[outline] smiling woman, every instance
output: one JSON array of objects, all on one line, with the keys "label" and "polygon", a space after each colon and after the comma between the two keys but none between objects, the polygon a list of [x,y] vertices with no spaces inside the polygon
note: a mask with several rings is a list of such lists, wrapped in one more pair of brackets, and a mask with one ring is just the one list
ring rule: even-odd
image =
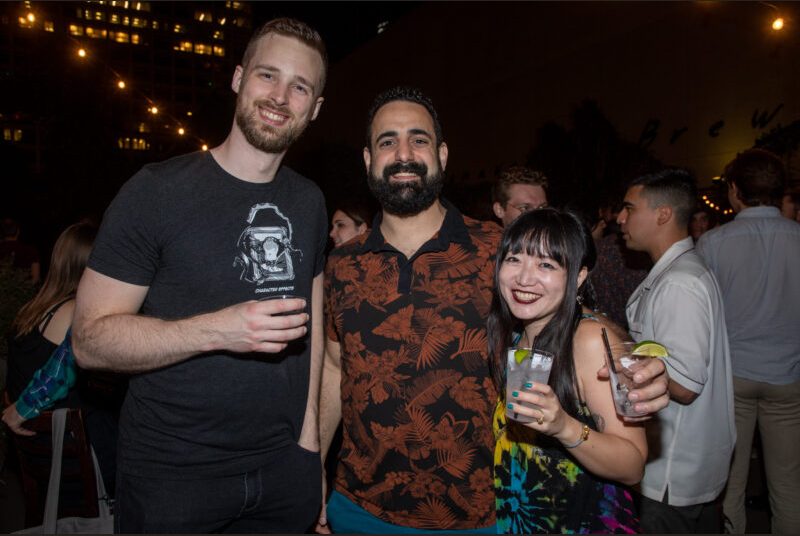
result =
[{"label": "smiling woman", "polygon": [[[499,399],[493,419],[495,435],[495,487],[498,529],[503,532],[638,532],[639,525],[628,486],[641,480],[647,449],[643,428],[618,421],[607,382],[598,380],[597,373],[603,358],[602,328],[606,328],[613,342],[619,341],[620,329],[604,317],[590,311],[592,292],[586,276],[595,263],[594,244],[587,227],[572,213],[546,208],[523,213],[506,228],[497,257],[495,291],[487,325],[494,377],[498,393],[505,393],[506,347],[519,345],[555,355],[547,384],[531,381],[518,390],[511,390],[510,400]],[[506,408],[521,416],[519,421],[506,418]]]}]

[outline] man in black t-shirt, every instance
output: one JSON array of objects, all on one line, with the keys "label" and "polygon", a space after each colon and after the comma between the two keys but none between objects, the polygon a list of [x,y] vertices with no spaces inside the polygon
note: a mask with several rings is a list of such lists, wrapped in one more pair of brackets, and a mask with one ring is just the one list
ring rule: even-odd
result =
[{"label": "man in black t-shirt", "polygon": [[[238,94],[234,121],[228,138],[212,151],[189,154],[146,166],[124,185],[108,209],[78,292],[72,340],[80,366],[133,373],[121,414],[116,511],[117,532],[250,532],[304,532],[316,518],[321,500],[317,406],[322,357],[322,276],[328,219],[322,194],[315,184],[280,164],[287,150],[319,112],[326,71],[326,53],[319,34],[304,24],[287,18],[268,22],[255,34],[233,76],[232,89]],[[298,298],[269,300],[287,294]]]}]

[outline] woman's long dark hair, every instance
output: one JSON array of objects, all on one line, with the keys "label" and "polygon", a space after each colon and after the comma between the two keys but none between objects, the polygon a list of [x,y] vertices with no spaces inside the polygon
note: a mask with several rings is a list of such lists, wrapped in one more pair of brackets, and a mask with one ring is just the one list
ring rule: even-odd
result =
[{"label": "woman's long dark hair", "polygon": [[506,361],[505,349],[511,345],[513,333],[523,331],[522,323],[512,315],[499,290],[499,270],[508,254],[524,253],[552,258],[567,270],[565,295],[555,314],[535,339],[535,348],[552,352],[555,356],[549,382],[565,411],[577,418],[578,398],[575,368],[573,358],[573,337],[581,317],[581,308],[577,301],[578,297],[590,308],[593,304],[593,293],[587,277],[579,289],[576,282],[581,268],[593,269],[596,259],[596,252],[592,238],[587,226],[576,213],[550,208],[544,208],[524,213],[505,229],[497,257],[494,278],[495,289],[487,325],[492,375],[499,392],[504,392]]},{"label": "woman's long dark hair", "polygon": [[50,268],[41,288],[35,297],[21,308],[12,324],[12,329],[18,338],[29,333],[42,322],[50,309],[55,305],[75,295],[80,279],[85,268],[98,230],[93,224],[81,222],[71,225],[61,233],[54,246],[51,258]]}]

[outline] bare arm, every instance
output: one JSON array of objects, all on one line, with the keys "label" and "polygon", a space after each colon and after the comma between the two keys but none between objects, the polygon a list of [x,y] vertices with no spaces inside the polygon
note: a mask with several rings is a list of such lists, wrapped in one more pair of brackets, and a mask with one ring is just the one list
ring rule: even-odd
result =
[{"label": "bare arm", "polygon": [[669,385],[669,393],[672,399],[685,405],[691,404],[698,396],[699,394],[687,389],[670,378]]},{"label": "bare arm", "polygon": [[313,281],[311,300],[312,321],[311,330],[311,355],[308,398],[304,421],[298,445],[308,450],[315,452],[320,451],[319,420],[319,402],[320,386],[322,375],[324,344],[323,309],[323,274],[319,274]]},{"label": "bare arm", "polygon": [[[327,457],[332,441],[341,419],[341,348],[339,343],[326,338],[322,383],[320,401],[320,434],[321,450],[324,470]],[[327,493],[327,479],[323,470],[323,479],[322,485],[323,495],[322,509],[316,531],[320,533],[331,533],[327,525],[327,520],[325,504]]]},{"label": "bare arm", "polygon": [[286,316],[271,316],[277,313],[299,309],[304,303],[291,300],[248,301],[213,312],[177,320],[168,321],[137,314],[147,294],[148,287],[133,285],[114,279],[87,268],[84,272],[78,290],[73,328],[73,346],[78,364],[84,368],[102,368],[125,372],[138,372],[159,368],[183,361],[201,352],[225,349],[234,352],[278,352],[284,349],[289,341],[305,335],[308,314],[302,313]]},{"label": "bare arm", "polygon": [[[640,425],[625,424],[617,416],[608,382],[599,380],[596,373],[598,364],[602,362],[604,350],[600,333],[600,324],[585,320],[579,327],[574,339],[574,359],[581,394],[589,407],[598,429],[590,432],[588,439],[570,450],[580,464],[595,475],[629,485],[639,482],[643,475],[647,452],[647,445],[644,430]],[[520,392],[519,399],[543,406],[543,412],[518,406],[516,411],[538,418],[543,416],[543,425],[535,421],[527,426],[552,436],[565,444],[572,444],[581,436],[583,424],[566,413],[550,387],[542,384],[535,384],[531,392]],[[612,344],[620,339],[609,332]]]}]

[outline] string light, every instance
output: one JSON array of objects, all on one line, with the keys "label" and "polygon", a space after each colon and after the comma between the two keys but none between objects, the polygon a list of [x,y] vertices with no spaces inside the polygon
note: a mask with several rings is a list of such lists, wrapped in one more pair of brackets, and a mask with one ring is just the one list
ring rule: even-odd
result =
[{"label": "string light", "polygon": [[[123,77],[110,66],[100,59],[97,63],[100,64],[109,71],[111,76],[116,80],[116,86],[120,89],[126,89],[128,86]],[[138,93],[148,102],[147,113],[154,115],[164,115],[164,112],[158,108],[148,96],[139,91],[134,93]],[[177,126],[181,123],[167,112],[166,118],[172,122],[175,127],[175,132],[180,136],[186,136],[188,129],[182,126]],[[82,59],[88,58],[88,51],[84,48],[80,46],[80,42],[73,37],[69,36],[67,38],[77,46],[77,56]],[[204,152],[208,150],[208,144],[202,139],[195,137],[201,148]],[[192,118],[193,112],[188,110],[185,115]],[[30,13],[28,20],[34,15]]]}]

